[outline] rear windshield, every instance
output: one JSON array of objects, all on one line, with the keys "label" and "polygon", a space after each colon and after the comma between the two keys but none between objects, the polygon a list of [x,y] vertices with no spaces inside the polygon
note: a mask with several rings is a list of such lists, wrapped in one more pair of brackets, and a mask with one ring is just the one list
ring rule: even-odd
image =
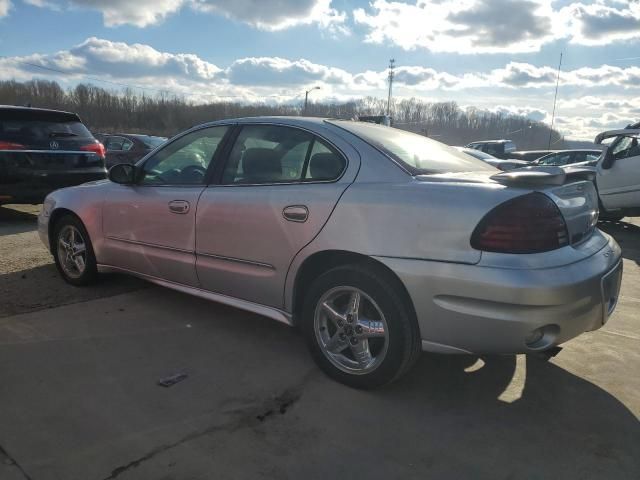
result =
[{"label": "rear windshield", "polygon": [[412,174],[432,174],[454,172],[481,171],[493,171],[496,169],[482,161],[460,152],[454,148],[420,135],[389,127],[369,123],[348,121],[333,121],[334,124],[354,134],[381,151],[403,166]]},{"label": "rear windshield", "polygon": [[166,137],[145,136],[143,137],[136,137],[145,144],[148,148],[153,149],[163,144],[167,139]]},{"label": "rear windshield", "polygon": [[80,121],[52,121],[32,120],[0,119],[0,138],[19,138],[27,140],[46,140],[54,138],[92,138],[92,134],[88,130]]}]

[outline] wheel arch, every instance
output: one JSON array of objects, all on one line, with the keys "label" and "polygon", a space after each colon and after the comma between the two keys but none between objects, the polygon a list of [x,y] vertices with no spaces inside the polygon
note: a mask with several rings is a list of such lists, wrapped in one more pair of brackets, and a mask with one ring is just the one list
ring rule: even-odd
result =
[{"label": "wheel arch", "polygon": [[323,250],[314,253],[305,259],[297,270],[292,292],[292,324],[297,326],[303,305],[305,293],[316,278],[326,272],[336,267],[347,265],[365,266],[375,271],[393,284],[409,308],[410,314],[417,322],[417,318],[413,302],[404,284],[395,272],[381,262],[367,255],[345,250]]},{"label": "wheel arch", "polygon": [[58,207],[53,210],[50,215],[48,225],[48,232],[49,248],[51,253],[53,253],[54,243],[55,242],[54,235],[56,223],[63,217],[67,215],[70,215],[78,219],[86,229],[86,226],[78,214],[69,209],[62,207]]}]

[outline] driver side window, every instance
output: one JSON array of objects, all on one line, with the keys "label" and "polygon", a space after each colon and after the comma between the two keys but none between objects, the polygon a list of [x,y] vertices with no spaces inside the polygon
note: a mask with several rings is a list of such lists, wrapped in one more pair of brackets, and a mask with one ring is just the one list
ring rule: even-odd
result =
[{"label": "driver side window", "polygon": [[624,136],[617,140],[612,148],[612,153],[615,159],[622,159],[636,156],[640,155],[640,147],[638,138],[629,136]]},{"label": "driver side window", "polygon": [[139,184],[146,185],[203,185],[207,171],[217,149],[229,128],[228,126],[217,126],[198,130],[186,135],[171,143],[159,151],[144,164],[142,178]]}]

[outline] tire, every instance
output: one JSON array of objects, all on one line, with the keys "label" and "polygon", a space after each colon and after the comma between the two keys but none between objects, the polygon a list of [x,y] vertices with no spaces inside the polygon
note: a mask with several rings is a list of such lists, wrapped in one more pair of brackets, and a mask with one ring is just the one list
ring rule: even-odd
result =
[{"label": "tire", "polygon": [[68,283],[75,286],[84,286],[94,283],[98,276],[96,261],[90,238],[82,222],[76,217],[72,215],[64,215],[55,224],[53,231],[52,249],[56,266],[63,279]]},{"label": "tire", "polygon": [[[311,285],[304,301],[301,322],[301,329],[315,362],[331,378],[348,386],[361,389],[371,389],[393,382],[409,370],[422,352],[418,325],[410,305],[404,299],[400,289],[384,270],[360,265],[348,265],[334,268],[319,276]],[[357,293],[359,308],[353,309],[353,303]]]}]

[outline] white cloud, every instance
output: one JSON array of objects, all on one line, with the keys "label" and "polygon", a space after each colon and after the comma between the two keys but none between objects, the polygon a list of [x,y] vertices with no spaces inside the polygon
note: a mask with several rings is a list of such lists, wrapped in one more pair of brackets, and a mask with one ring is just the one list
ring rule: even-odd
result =
[{"label": "white cloud", "polygon": [[640,38],[640,3],[635,0],[628,2],[612,0],[596,0],[596,3],[576,2],[558,9],[553,0],[414,0],[410,2],[387,0],[375,0],[366,8],[359,8],[354,11],[354,21],[367,30],[365,41],[380,44],[389,42],[406,50],[421,48],[436,52],[467,54],[486,53],[519,53],[540,51],[542,46],[558,39],[567,38],[573,43],[585,45],[602,45],[622,40]]},{"label": "white cloud", "polygon": [[0,0],[0,18],[8,15],[10,8],[11,10],[12,4],[10,0]]},{"label": "white cloud", "polygon": [[[331,0],[161,0],[23,0],[32,5],[46,8],[61,9],[67,7],[93,9],[103,14],[104,24],[109,27],[124,25],[131,25],[142,28],[160,23],[166,18],[186,7],[192,8],[199,12],[221,15],[263,30],[273,31],[286,29],[294,26],[316,24],[334,34],[348,34],[350,30],[345,26],[347,14],[331,7]],[[1,3],[9,0],[0,0]]]}]

